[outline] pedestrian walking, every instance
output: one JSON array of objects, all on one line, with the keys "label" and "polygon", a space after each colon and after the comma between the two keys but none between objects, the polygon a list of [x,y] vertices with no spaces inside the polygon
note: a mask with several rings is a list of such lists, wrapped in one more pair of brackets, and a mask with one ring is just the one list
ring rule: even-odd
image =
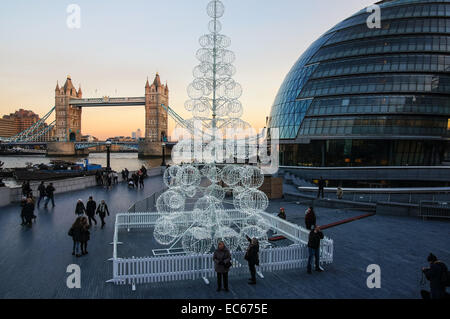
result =
[{"label": "pedestrian walking", "polygon": [[95,175],[96,177],[96,182],[98,186],[101,186],[103,183],[102,174],[100,170],[97,170]]},{"label": "pedestrian walking", "polygon": [[21,201],[20,204],[21,210],[20,208],[21,225],[22,226],[24,226],[26,224],[24,212],[24,208],[27,203],[27,198],[24,196]]},{"label": "pedestrian walking", "polygon": [[22,192],[23,196],[28,197],[28,195],[32,190],[31,191],[30,181],[24,181],[22,185]]},{"label": "pedestrian walking", "polygon": [[256,284],[256,266],[259,266],[259,243],[257,239],[258,238],[255,238],[251,239],[250,237],[246,236],[247,240],[249,241],[249,245],[246,252],[245,259],[247,260],[251,277],[248,282],[251,286]]},{"label": "pedestrian walking", "polygon": [[308,230],[313,230],[316,225],[316,215],[314,210],[313,207],[310,207],[306,210],[305,215],[305,225]]},{"label": "pedestrian walking", "polygon": [[318,183],[318,193],[317,198],[320,198],[320,194],[321,195],[323,199],[324,197],[324,189],[326,185],[326,183],[323,179],[323,177],[320,177],[320,179]]},{"label": "pedestrian walking", "polygon": [[23,217],[25,221],[25,225],[31,228],[32,226],[32,221],[34,217],[35,219],[34,210],[35,207],[33,201],[31,198],[27,198],[26,203],[23,208],[22,213]]},{"label": "pedestrian walking", "polygon": [[97,220],[95,219],[95,215],[97,206],[95,201],[94,201],[92,196],[90,196],[88,201],[86,205],[86,214],[88,217],[89,225],[92,226],[92,219],[94,222],[96,226],[97,224]]},{"label": "pedestrian walking", "polygon": [[139,177],[135,172],[134,174],[133,172],[132,177],[134,184],[135,188],[138,189],[139,187]]},{"label": "pedestrian walking", "polygon": [[104,218],[105,220],[106,215],[110,216],[109,210],[107,205],[105,201],[106,200],[102,200],[100,205],[99,205],[97,209],[97,213],[99,216],[102,224],[101,226],[102,230],[106,224]]},{"label": "pedestrian walking", "polygon": [[46,187],[43,181],[42,181],[38,187],[39,197],[37,205],[38,207],[39,208],[41,200],[44,199],[45,202],[46,192]]},{"label": "pedestrian walking", "polygon": [[125,180],[128,180],[129,178],[129,171],[126,167],[125,169]]},{"label": "pedestrian walking", "polygon": [[309,235],[308,248],[309,254],[307,270],[308,274],[311,274],[312,262],[313,256],[315,260],[315,269],[318,273],[323,271],[321,267],[320,266],[320,240],[324,238],[324,236],[322,232],[319,227],[316,226],[310,233]]},{"label": "pedestrian walking", "polygon": [[78,217],[70,229],[68,233],[69,236],[72,237],[73,242],[73,246],[72,255],[76,255],[74,256],[79,257],[81,256],[80,249],[81,251],[81,230],[82,226],[81,221],[82,217]]},{"label": "pedestrian walking", "polygon": [[76,205],[75,212],[76,215],[80,217],[84,215],[86,213],[86,209],[84,204],[82,200],[80,199],[79,199]]},{"label": "pedestrian walking", "polygon": [[140,188],[144,189],[145,185],[144,187],[144,179],[145,177],[143,173],[142,172],[139,176],[139,184]]},{"label": "pedestrian walking", "polygon": [[214,253],[213,258],[215,265],[215,270],[217,274],[217,291],[221,291],[222,287],[222,281],[223,283],[224,289],[227,293],[229,291],[228,286],[228,273],[230,269],[231,265],[231,254],[223,241],[218,243],[218,247]]},{"label": "pedestrian walking", "polygon": [[445,299],[450,297],[446,292],[446,286],[449,286],[450,276],[447,266],[434,255],[430,254],[427,259],[430,265],[430,266],[426,268],[422,268],[422,271],[427,280],[430,281],[430,292],[423,290],[422,289],[421,294],[423,299]]},{"label": "pedestrian walking", "polygon": [[87,255],[88,253],[87,249],[88,243],[88,242],[90,239],[90,230],[89,232],[90,227],[88,223],[88,221],[86,217],[82,217],[81,220],[81,251],[82,255]]},{"label": "pedestrian walking", "polygon": [[54,195],[55,189],[52,182],[47,186],[46,191],[46,195],[45,208],[49,207],[48,206],[49,201],[51,200],[52,204],[52,207],[55,207]]},{"label": "pedestrian walking", "polygon": [[119,178],[118,173],[114,171],[112,174],[113,180],[113,184],[116,185],[120,182],[118,182]]}]

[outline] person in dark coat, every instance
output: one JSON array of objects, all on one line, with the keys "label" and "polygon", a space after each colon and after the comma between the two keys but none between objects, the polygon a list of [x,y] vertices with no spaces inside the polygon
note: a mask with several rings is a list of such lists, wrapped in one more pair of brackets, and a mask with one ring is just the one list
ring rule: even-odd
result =
[{"label": "person in dark coat", "polygon": [[99,170],[97,170],[95,175],[96,177],[96,182],[98,186],[101,186],[103,183],[102,172]]},{"label": "person in dark coat", "polygon": [[139,176],[135,173],[133,173],[132,176],[133,181],[136,188],[137,190],[139,187]]},{"label": "person in dark coat", "polygon": [[55,207],[54,195],[55,189],[52,182],[47,186],[46,191],[46,196],[47,198],[45,204],[45,208],[49,207],[48,206],[48,202],[51,200],[53,208],[54,207]]},{"label": "person in dark coat", "polygon": [[101,226],[102,230],[106,224],[104,219],[106,216],[106,215],[110,216],[109,210],[107,205],[104,200],[102,200],[100,205],[98,206],[97,211],[96,213],[98,214],[101,220],[102,225]]},{"label": "person in dark coat", "polygon": [[84,204],[81,199],[79,199],[76,206],[75,213],[78,216],[82,216],[86,213],[86,209]]},{"label": "person in dark coat", "polygon": [[142,172],[139,176],[139,184],[142,189],[144,189],[144,179],[145,177],[143,173]]},{"label": "person in dark coat", "polygon": [[215,270],[217,274],[217,291],[221,291],[222,285],[223,280],[224,290],[228,293],[228,273],[231,266],[231,255],[230,251],[226,247],[223,241],[219,242],[218,247],[214,253],[213,258],[215,265]]},{"label": "person in dark coat", "polygon": [[147,176],[147,170],[145,166],[144,165],[141,167],[141,171],[145,179]]},{"label": "person in dark coat", "polygon": [[90,239],[90,230],[89,232],[90,227],[88,221],[86,217],[82,217],[81,220],[81,236],[80,240],[81,244],[81,251],[82,255],[87,255],[88,253],[87,248],[88,242]]},{"label": "person in dark coat", "polygon": [[92,225],[92,219],[94,222],[96,226],[97,224],[97,220],[96,222],[95,215],[97,206],[95,201],[94,201],[92,196],[90,196],[88,201],[86,205],[86,215],[88,216],[89,224],[91,227]]},{"label": "person in dark coat", "polygon": [[81,240],[81,230],[82,226],[81,221],[82,217],[78,217],[70,229],[68,234],[72,237],[73,241],[73,248],[72,255],[76,255],[74,256],[79,257],[81,256],[80,252]]},{"label": "person in dark coat", "polygon": [[284,208],[280,208],[280,211],[278,215],[277,216],[282,219],[285,220],[287,219],[286,213]]},{"label": "person in dark coat", "polygon": [[46,187],[43,181],[42,181],[38,187],[39,197],[37,205],[39,208],[41,200],[45,198],[46,196]]},{"label": "person in dark coat", "polygon": [[321,194],[323,199],[324,197],[324,189],[326,185],[325,180],[324,182],[323,177],[320,177],[320,179],[318,183],[318,193],[317,198],[321,198],[320,197]]},{"label": "person in dark coat", "polygon": [[309,236],[308,247],[309,254],[307,270],[308,274],[311,274],[312,262],[313,256],[315,260],[315,270],[319,272],[323,271],[320,266],[320,241],[325,237],[320,229],[321,228],[317,226],[310,232]]},{"label": "person in dark coat", "polygon": [[314,209],[311,207],[309,207],[305,214],[305,225],[308,230],[313,230],[316,225],[316,215]]},{"label": "person in dark coat", "polygon": [[251,239],[250,237],[246,236],[247,240],[249,241],[249,245],[246,253],[245,258],[248,262],[250,272],[251,276],[248,283],[252,285],[256,285],[256,266],[259,265],[259,243],[257,239],[255,238]]},{"label": "person in dark coat", "polygon": [[35,207],[33,202],[31,198],[26,199],[26,203],[23,208],[22,213],[23,216],[25,220],[25,225],[31,228],[32,226],[32,220],[35,216],[34,213],[34,209]]},{"label": "person in dark coat", "polygon": [[20,213],[21,219],[21,226],[24,226],[26,223],[24,212],[24,208],[27,203],[27,199],[24,195],[24,197],[22,197],[22,199],[20,203],[21,211],[21,215]]},{"label": "person in dark coat", "polygon": [[23,196],[27,197],[30,192],[31,192],[31,188],[30,183],[29,181],[24,181],[22,185],[22,192]]},{"label": "person in dark coat", "polygon": [[421,291],[422,298],[427,299],[445,299],[447,298],[445,281],[442,279],[447,277],[448,272],[448,268],[443,262],[439,261],[436,255],[430,254],[427,259],[430,265],[430,268],[421,268],[426,278],[430,281],[430,285],[431,293],[425,291]]}]

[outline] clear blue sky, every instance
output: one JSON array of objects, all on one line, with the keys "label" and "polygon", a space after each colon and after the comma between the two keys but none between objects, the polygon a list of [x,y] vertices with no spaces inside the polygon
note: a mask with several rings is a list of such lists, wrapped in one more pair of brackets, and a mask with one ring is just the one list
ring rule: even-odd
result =
[{"label": "clear blue sky", "polygon": [[[146,77],[159,72],[163,81],[168,81],[170,90],[171,106],[185,116],[183,105],[187,98],[186,87],[192,79],[192,69],[197,63],[194,54],[199,47],[198,38],[207,31],[207,25],[210,19],[204,11],[209,0],[132,0],[128,1],[68,0],[7,0],[0,3],[0,114],[9,113],[21,107],[31,109],[42,115],[53,106],[56,80],[62,84],[69,73],[75,85],[81,84],[84,97],[109,96],[143,96]],[[244,117],[256,127],[263,126],[279,86],[294,62],[313,41],[337,23],[363,8],[372,4],[375,0],[321,0],[317,1],[295,0],[261,1],[255,0],[222,0],[227,8],[223,19],[223,33],[232,38],[232,49],[237,55],[236,65],[238,72],[234,78],[244,86],[244,94],[241,99],[245,108]],[[90,109],[83,112],[83,133],[104,137],[112,135],[130,135],[132,130],[144,127],[144,111],[140,108],[120,109]],[[66,7],[73,2],[81,7],[81,29],[71,30],[66,25]]]}]

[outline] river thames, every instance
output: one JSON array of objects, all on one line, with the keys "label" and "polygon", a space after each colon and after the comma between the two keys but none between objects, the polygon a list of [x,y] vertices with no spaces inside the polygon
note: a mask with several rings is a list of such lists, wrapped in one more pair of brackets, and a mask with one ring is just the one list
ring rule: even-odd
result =
[{"label": "river thames", "polygon": [[[138,153],[111,153],[111,165],[112,169],[119,172],[126,167],[129,171],[140,169],[144,165],[148,168],[160,166],[162,162],[162,159],[138,159]],[[43,155],[33,155],[31,156],[0,156],[0,161],[5,162],[3,168],[9,168],[26,167],[27,163],[38,164],[48,164],[53,160],[62,160],[72,162],[81,162],[87,157],[47,157]],[[106,168],[106,153],[92,153],[87,158],[89,159],[89,163],[94,164],[99,164]],[[165,161],[169,162],[171,161],[167,160]]]}]

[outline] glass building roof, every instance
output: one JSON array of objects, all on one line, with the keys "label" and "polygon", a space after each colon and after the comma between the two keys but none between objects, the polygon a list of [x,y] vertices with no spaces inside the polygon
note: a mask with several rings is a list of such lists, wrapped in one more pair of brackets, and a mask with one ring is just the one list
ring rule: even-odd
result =
[{"label": "glass building roof", "polygon": [[450,89],[450,0],[443,1],[419,0],[394,0],[379,2],[381,9],[381,29],[370,29],[366,22],[371,14],[364,9],[330,29],[309,48],[297,61],[287,75],[275,99],[269,119],[269,128],[279,128],[281,139],[294,139],[298,137],[325,138],[331,136],[353,137],[370,135],[381,136],[396,134],[404,137],[413,136],[450,138],[450,134],[448,129]]}]

